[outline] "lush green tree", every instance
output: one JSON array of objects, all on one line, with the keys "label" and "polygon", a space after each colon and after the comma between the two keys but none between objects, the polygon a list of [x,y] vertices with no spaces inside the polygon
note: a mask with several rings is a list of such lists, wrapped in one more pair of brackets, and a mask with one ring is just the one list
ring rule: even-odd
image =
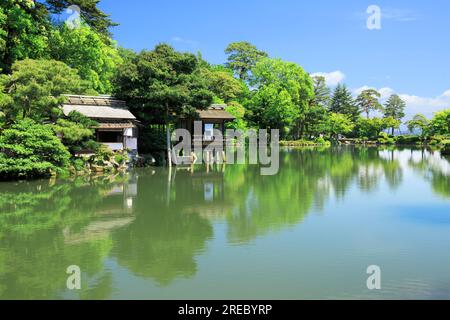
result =
[{"label": "lush green tree", "polygon": [[386,117],[384,118],[383,119],[384,125],[386,128],[390,128],[392,131],[392,135],[394,135],[395,130],[400,128],[402,122],[399,120],[392,117]]},{"label": "lush green tree", "polygon": [[201,68],[200,74],[206,81],[209,90],[215,94],[215,96],[222,100],[225,103],[235,100],[240,100],[244,95],[248,93],[248,89],[246,85],[243,81],[234,78],[233,73],[230,69],[225,68],[221,66],[210,66]]},{"label": "lush green tree", "polygon": [[62,112],[59,107],[65,99],[64,94],[75,94],[92,93],[87,82],[81,80],[76,70],[69,67],[61,62],[50,60],[33,60],[27,59],[14,63],[11,75],[3,75],[0,79],[0,88],[3,87],[3,94],[7,94],[8,98],[3,107],[5,113],[8,121],[27,118],[31,118],[39,121],[57,116]]},{"label": "lush green tree", "polygon": [[413,134],[416,130],[420,130],[421,134],[422,137],[426,135],[427,134],[427,130],[430,122],[429,121],[425,116],[421,114],[417,114],[410,120],[406,122],[408,129]]},{"label": "lush green tree", "polygon": [[338,113],[350,116],[352,121],[356,121],[360,113],[359,109],[354,100],[350,92],[345,85],[338,84],[334,91],[331,101],[330,108],[331,113]]},{"label": "lush green tree", "polygon": [[308,109],[305,114],[305,127],[304,131],[309,137],[313,136],[317,137],[320,133],[321,128],[320,123],[324,120],[328,113],[327,112],[329,105],[331,97],[330,96],[330,90],[326,83],[325,78],[320,76],[312,77],[314,89],[314,97],[311,101]]},{"label": "lush green tree", "polygon": [[[194,54],[177,52],[167,44],[160,44],[152,51],[144,51],[139,54],[119,67],[115,85],[116,95],[127,101],[129,106],[139,118],[145,126],[154,123],[166,124],[166,132],[169,137],[169,125],[176,122],[183,116],[195,115],[196,109],[204,109],[210,106],[213,100],[213,93],[208,90],[208,86],[205,79],[201,76],[198,59]],[[168,140],[168,149],[170,144]]]},{"label": "lush green tree", "polygon": [[46,125],[38,124],[30,119],[25,119],[20,121],[9,129],[3,130],[0,135],[0,177],[3,179],[13,179],[30,178],[48,176],[54,172],[58,172],[67,167],[70,158],[70,154],[54,133],[50,125]]},{"label": "lush green tree", "polygon": [[376,117],[372,118],[367,118],[359,117],[356,123],[356,132],[358,133],[358,137],[362,138],[373,139],[377,139],[377,138],[381,132],[388,128],[386,121],[384,119]]},{"label": "lush green tree", "polygon": [[253,75],[252,85],[257,89],[254,93],[249,105],[254,117],[253,121],[265,127],[273,129],[279,129],[286,134],[295,126],[297,129],[296,136],[302,136],[304,132],[306,116],[310,106],[310,102],[314,96],[313,81],[303,68],[295,63],[287,62],[277,59],[264,58],[258,62],[252,71]]},{"label": "lush green tree", "polygon": [[249,107],[251,114],[250,118],[254,126],[270,130],[271,129],[279,129],[282,137],[284,138],[289,135],[290,130],[295,124],[296,119],[299,117],[299,110],[292,99],[292,97],[286,89],[273,84],[269,85],[266,85],[258,89],[258,90],[252,97]]},{"label": "lush green tree", "polygon": [[48,34],[51,28],[51,24],[45,6],[32,0],[2,0],[0,11],[0,68],[4,74],[11,72],[11,67],[15,61],[29,58],[38,59],[45,57],[47,53],[47,40]]},{"label": "lush green tree", "polygon": [[368,118],[371,111],[375,111],[380,110],[382,109],[382,105],[380,104],[379,99],[382,95],[377,91],[373,89],[368,89],[363,91],[357,96],[356,103],[362,112],[364,112]]},{"label": "lush green tree", "polygon": [[[402,100],[399,95],[395,94],[394,94],[390,96],[385,105],[383,113],[384,113],[384,117],[389,118],[389,117],[394,119],[400,121],[405,117],[405,111],[406,105],[405,101]],[[392,135],[394,135],[395,129],[397,129],[393,126],[391,127],[392,131]]]},{"label": "lush green tree", "polygon": [[94,152],[98,150],[99,144],[94,140],[95,126],[99,124],[77,112],[71,112],[66,119],[62,118],[57,120],[56,124],[52,128],[60,138],[62,142],[68,149],[71,154],[74,155],[84,150],[89,150]]},{"label": "lush green tree", "polygon": [[250,77],[250,73],[253,68],[259,60],[268,56],[266,52],[260,50],[255,46],[248,42],[234,42],[229,44],[225,51],[228,56],[228,61],[226,65],[231,69],[234,70],[235,74],[242,80],[248,80]]},{"label": "lush green tree", "polygon": [[112,21],[109,15],[105,13],[97,7],[100,0],[45,0],[45,4],[51,13],[59,14],[67,10],[70,6],[77,5],[80,9],[80,14],[83,21],[85,22],[97,32],[102,35],[105,40],[109,42],[109,38],[111,35],[109,29],[114,26],[118,25]]},{"label": "lush green tree", "polygon": [[436,113],[430,123],[430,130],[432,134],[437,135],[446,135],[450,134],[450,109],[447,109]]},{"label": "lush green tree", "polygon": [[236,118],[234,121],[228,123],[227,127],[232,129],[241,130],[246,130],[247,128],[247,124],[245,119],[246,109],[240,103],[235,101],[232,101],[227,104],[226,111],[228,112]]},{"label": "lush green tree", "polygon": [[[6,28],[5,28],[8,17],[5,11],[6,11],[5,8],[1,7],[0,7],[0,52],[2,53],[5,51],[6,47],[6,42],[7,32]],[[1,72],[1,68],[0,70]]]},{"label": "lush green tree", "polygon": [[338,113],[332,113],[322,122],[322,132],[326,134],[329,137],[334,140],[338,139],[339,135],[344,135],[350,133],[354,129],[355,125],[352,121],[351,117],[352,116]]},{"label": "lush green tree", "polygon": [[327,86],[325,77],[319,76],[316,76],[312,77],[314,89],[314,98],[312,101],[314,105],[318,105],[324,108],[328,108],[331,99],[330,95],[331,91],[329,87]]},{"label": "lush green tree", "polygon": [[99,34],[92,29],[84,25],[78,28],[70,28],[64,25],[60,25],[54,30],[49,38],[49,46],[51,58],[65,63],[71,67],[77,69],[81,78],[89,81],[95,90],[101,93],[111,93],[112,89],[111,82],[113,76],[116,70],[116,66],[123,61],[119,54],[117,49],[111,44],[105,44]]}]

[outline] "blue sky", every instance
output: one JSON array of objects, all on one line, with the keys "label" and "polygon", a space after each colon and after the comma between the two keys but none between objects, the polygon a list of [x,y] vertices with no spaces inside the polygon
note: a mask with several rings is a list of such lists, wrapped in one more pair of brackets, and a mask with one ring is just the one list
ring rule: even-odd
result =
[{"label": "blue sky", "polygon": [[[331,86],[342,80],[356,93],[366,86],[378,89],[386,96],[394,92],[401,94],[408,104],[408,115],[420,112],[430,115],[434,111],[450,107],[450,0],[410,1],[393,0],[389,1],[325,0],[306,1],[296,0],[148,0],[102,0],[99,6],[121,25],[113,29],[114,37],[120,45],[137,50],[153,48],[157,43],[164,42],[171,44],[178,50],[195,52],[201,51],[205,59],[213,63],[225,63],[224,48],[232,41],[248,41],[268,52],[271,56],[298,63],[311,73],[325,73]],[[369,30],[365,24],[369,16],[366,11],[370,4],[381,7],[381,30]]]}]

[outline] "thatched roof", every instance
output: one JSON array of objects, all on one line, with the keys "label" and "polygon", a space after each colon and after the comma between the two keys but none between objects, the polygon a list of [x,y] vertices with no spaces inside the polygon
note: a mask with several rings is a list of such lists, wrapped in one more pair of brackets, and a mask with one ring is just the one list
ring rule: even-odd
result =
[{"label": "thatched roof", "polygon": [[198,110],[197,112],[199,116],[200,119],[212,119],[227,120],[231,121],[236,119],[235,117],[225,110],[226,106],[227,105],[212,105],[212,106],[205,110]]},{"label": "thatched roof", "polygon": [[66,116],[70,114],[70,112],[75,111],[80,113],[92,119],[112,119],[117,120],[121,119],[130,120],[135,120],[136,118],[131,112],[126,109],[126,104],[124,101],[118,100],[108,96],[89,96],[67,95],[67,102],[62,105],[63,112]]}]

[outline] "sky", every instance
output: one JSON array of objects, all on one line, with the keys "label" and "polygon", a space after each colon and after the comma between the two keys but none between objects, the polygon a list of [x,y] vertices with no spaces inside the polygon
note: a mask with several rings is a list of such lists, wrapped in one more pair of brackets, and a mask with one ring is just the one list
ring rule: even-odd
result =
[{"label": "sky", "polygon": [[[124,1],[111,0],[101,0],[100,8],[111,15],[112,19],[121,25],[111,29],[119,45],[139,51],[143,49],[152,49],[156,44],[164,42],[172,45],[178,50],[196,53],[200,51],[205,59],[211,63],[222,64],[227,60],[224,50],[230,42],[249,41],[271,56],[300,64],[308,73],[324,75],[331,88],[340,82],[344,83],[356,94],[366,88],[374,88],[381,91],[383,99],[394,93],[400,94],[407,103],[408,117],[420,112],[430,117],[435,111],[450,108],[450,1],[446,0],[392,0],[388,1],[380,0],[316,0],[312,1],[294,0],[131,0]],[[371,4],[381,9],[380,29],[368,29],[367,22],[374,12],[366,13]]]}]

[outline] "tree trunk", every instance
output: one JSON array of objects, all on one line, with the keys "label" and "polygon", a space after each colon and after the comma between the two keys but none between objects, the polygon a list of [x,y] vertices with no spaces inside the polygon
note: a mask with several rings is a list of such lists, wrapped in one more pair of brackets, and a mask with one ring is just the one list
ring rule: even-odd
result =
[{"label": "tree trunk", "polygon": [[302,139],[304,135],[305,130],[305,126],[303,122],[302,122],[300,126],[299,139]]}]

